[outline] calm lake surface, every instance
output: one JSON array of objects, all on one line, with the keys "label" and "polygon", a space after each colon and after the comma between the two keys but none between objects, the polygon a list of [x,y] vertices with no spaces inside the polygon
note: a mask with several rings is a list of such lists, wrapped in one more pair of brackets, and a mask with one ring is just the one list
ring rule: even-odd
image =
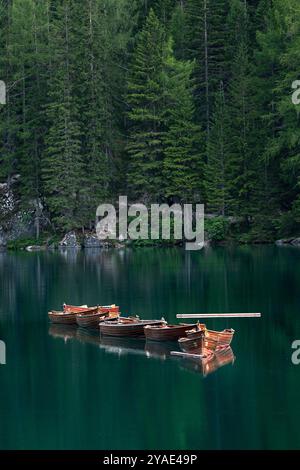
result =
[{"label": "calm lake surface", "polygon": [[[279,449],[300,448],[300,367],[292,364],[292,342],[300,337],[300,250],[295,247],[247,247],[206,249],[200,252],[189,252],[179,249],[138,249],[53,253],[0,253],[0,339],[6,343],[6,365],[0,365],[0,449]],[[124,314],[137,314],[144,318],[159,318],[163,315],[169,321],[175,321],[177,313],[218,312],[262,312],[262,319],[209,320],[206,324],[211,328],[232,327],[237,331],[231,347],[236,360],[214,371],[215,365],[208,366],[205,376],[197,363],[169,356],[170,350],[177,349],[177,345],[149,343],[140,340],[100,339],[98,334],[74,328],[48,325],[47,310],[60,308],[63,302],[77,304],[119,304]]]}]

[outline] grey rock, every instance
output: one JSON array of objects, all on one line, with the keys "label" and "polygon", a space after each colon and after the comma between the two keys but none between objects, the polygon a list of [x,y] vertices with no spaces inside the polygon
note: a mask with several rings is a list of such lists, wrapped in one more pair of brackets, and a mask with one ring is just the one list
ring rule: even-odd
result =
[{"label": "grey rock", "polygon": [[298,238],[292,238],[280,239],[275,241],[275,244],[279,246],[287,245],[300,246],[300,237],[296,237]]},{"label": "grey rock", "polygon": [[56,243],[52,243],[49,245],[47,245],[47,250],[55,250],[57,247]]},{"label": "grey rock", "polygon": [[104,245],[104,243],[101,239],[100,241],[96,235],[85,235],[83,244],[84,246],[84,248],[102,248]]},{"label": "grey rock", "polygon": [[27,249],[25,250],[29,252],[38,251],[42,251],[46,249],[46,247],[45,246],[35,245],[31,245],[33,246],[28,246],[24,249]]},{"label": "grey rock", "polygon": [[66,233],[64,237],[59,243],[59,248],[80,248],[80,246],[77,240],[77,237],[75,232],[73,231],[69,231],[71,232]]},{"label": "grey rock", "polygon": [[125,248],[125,244],[119,243],[115,243],[114,246],[114,248],[118,249],[122,249]]},{"label": "grey rock", "polygon": [[4,251],[5,250],[7,246],[7,242],[6,237],[0,228],[0,251]]}]

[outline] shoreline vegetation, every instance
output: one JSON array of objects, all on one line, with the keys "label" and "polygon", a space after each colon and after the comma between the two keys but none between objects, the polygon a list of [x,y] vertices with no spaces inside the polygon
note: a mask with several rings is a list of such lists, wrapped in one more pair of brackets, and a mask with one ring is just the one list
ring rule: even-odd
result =
[{"label": "shoreline vegetation", "polygon": [[[120,249],[128,247],[133,248],[143,248],[154,247],[158,248],[175,247],[183,247],[187,241],[186,239],[178,240],[171,238],[167,240],[160,238],[156,240],[146,239],[133,240],[129,238],[126,240],[112,239],[100,240],[94,231],[85,231],[73,230],[64,234],[57,234],[43,233],[39,240],[31,237],[21,238],[15,240],[11,240],[0,246],[0,250],[25,250],[30,252],[47,250],[51,251],[59,249],[107,249],[109,248]],[[226,229],[224,229],[224,221],[218,217],[209,220],[214,220],[214,223],[206,223],[204,247],[213,246],[244,245],[251,245],[274,244],[281,246],[287,245],[292,246],[300,246],[300,237],[297,236],[278,239],[253,239],[245,234],[241,234],[235,226],[237,222],[232,223],[231,227],[228,221],[225,223]]]},{"label": "shoreline vegetation", "polygon": [[[296,245],[300,232],[300,205],[299,106],[293,103],[293,83],[299,78],[300,68],[299,52],[300,20],[299,0],[135,0],[64,0],[58,1],[12,0],[0,2],[0,79],[6,83],[6,105],[0,105],[0,247],[49,246],[59,243],[65,235],[73,231],[83,245],[84,233],[92,234],[95,229],[95,212],[99,204],[114,202],[123,193],[132,203],[204,204],[207,216],[206,239],[212,243],[272,243],[279,239]],[[165,246],[166,242],[132,241],[132,246]]]}]

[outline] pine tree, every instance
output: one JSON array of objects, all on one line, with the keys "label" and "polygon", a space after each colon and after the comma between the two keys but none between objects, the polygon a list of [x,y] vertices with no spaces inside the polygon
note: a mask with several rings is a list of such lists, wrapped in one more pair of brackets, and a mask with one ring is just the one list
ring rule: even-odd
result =
[{"label": "pine tree", "polygon": [[133,56],[131,73],[128,82],[127,102],[129,107],[128,116],[130,120],[128,151],[130,158],[128,170],[128,184],[133,195],[147,199],[151,197],[159,198],[162,194],[163,145],[164,125],[165,117],[163,72],[165,56],[164,30],[154,11],[150,10],[145,26],[139,34]]},{"label": "pine tree", "polygon": [[271,211],[274,214],[280,210],[280,200],[285,192],[284,185],[280,178],[280,156],[278,152],[279,134],[279,130],[281,126],[281,119],[278,112],[278,108],[277,104],[278,98],[276,90],[278,80],[281,80],[281,69],[280,58],[283,52],[284,43],[280,25],[278,22],[278,16],[275,11],[270,0],[261,0],[256,11],[256,19],[259,29],[257,33],[257,46],[254,52],[254,61],[253,84],[255,91],[254,97],[255,117],[256,124],[254,148],[258,161],[258,165],[261,169],[258,176],[259,180],[259,198],[257,209],[262,215],[269,216]]},{"label": "pine tree", "polygon": [[140,8],[140,14],[142,21],[147,17],[151,8],[163,25],[165,29],[167,29],[168,23],[171,17],[177,0],[141,0],[139,10]]},{"label": "pine tree", "polygon": [[286,3],[281,0],[277,0],[274,3],[275,14],[280,21],[280,28],[285,47],[280,56],[280,61],[281,69],[277,81],[275,92],[277,96],[277,108],[280,127],[278,130],[277,148],[275,152],[280,159],[280,175],[285,185],[286,190],[281,202],[284,209],[291,209],[294,220],[299,223],[300,221],[300,154],[299,150],[300,138],[299,124],[300,120],[299,105],[292,103],[292,85],[295,80],[299,80],[299,76],[300,62],[299,58],[300,36],[300,16],[299,5],[296,0],[288,0]]},{"label": "pine tree", "polygon": [[193,85],[191,76],[194,68],[194,63],[187,61],[179,61],[174,58],[171,47],[167,61],[166,74],[166,105],[167,109],[166,114],[166,131],[164,137],[164,177],[165,197],[170,199],[191,202],[202,199],[203,179],[203,157],[198,150],[203,136],[199,127],[194,121]]},{"label": "pine tree", "polygon": [[219,91],[216,97],[215,108],[211,126],[211,131],[207,149],[207,164],[205,170],[205,183],[207,207],[208,211],[224,216],[227,214],[228,198],[228,188],[229,184],[228,177],[228,167],[229,147],[228,136],[229,132],[228,111],[225,99],[224,87],[221,81]]},{"label": "pine tree", "polygon": [[186,52],[188,47],[187,40],[187,27],[186,25],[187,17],[185,9],[185,3],[182,1],[180,1],[173,10],[171,19],[170,20],[170,33],[173,39],[174,43],[173,47],[175,56],[177,59],[184,60],[188,59]]},{"label": "pine tree", "polygon": [[248,51],[247,20],[248,22],[246,4],[241,11],[241,16],[237,18],[239,25],[243,22],[244,26],[240,31],[237,51],[233,61],[229,91],[229,122],[230,130],[229,134],[230,142],[230,157],[228,161],[228,175],[230,180],[228,206],[230,213],[248,218],[252,214],[255,207],[253,198],[256,192],[256,161],[253,155],[252,149],[253,127],[253,110],[252,106],[253,100],[253,92],[251,84],[251,70]]},{"label": "pine tree", "polygon": [[218,89],[219,84],[226,74],[226,69],[228,65],[225,60],[225,49],[227,42],[226,18],[229,7],[229,0],[187,0],[186,5],[186,27],[187,57],[196,60],[195,76],[197,113],[200,124],[206,129],[208,140],[209,136],[210,123],[213,107],[214,95]]},{"label": "pine tree", "polygon": [[82,164],[80,178],[81,182],[78,195],[79,202],[77,215],[82,227],[91,226],[94,219],[97,206],[107,197],[110,180],[109,170],[110,144],[107,140],[106,129],[111,123],[110,95],[107,89],[108,78],[105,74],[108,65],[107,56],[111,51],[110,46],[107,42],[107,13],[102,11],[100,0],[86,0],[86,8],[82,11],[82,4],[75,4],[73,14],[73,28],[75,23],[77,34],[73,36],[76,46],[76,54],[74,58],[76,66],[76,74],[73,85],[74,91],[77,101],[80,118],[79,123],[81,131],[81,148]]},{"label": "pine tree", "polygon": [[50,36],[50,47],[53,52],[51,73],[49,83],[49,103],[47,107],[47,113],[49,129],[46,139],[47,146],[43,160],[43,174],[45,198],[53,220],[57,227],[64,230],[78,226],[77,212],[78,208],[78,195],[81,185],[82,160],[81,155],[81,135],[77,97],[73,91],[74,76],[76,75],[76,65],[74,61],[74,30],[72,30],[72,17],[74,5],[72,0],[63,0],[61,4],[57,6],[55,17],[52,21]]},{"label": "pine tree", "polygon": [[14,153],[15,149],[16,121],[16,107],[15,100],[13,97],[13,86],[14,84],[12,67],[10,55],[11,38],[10,33],[10,27],[12,15],[12,6],[10,0],[2,0],[0,4],[0,44],[1,48],[0,63],[0,68],[1,72],[0,79],[4,81],[6,88],[6,105],[0,105],[0,177],[2,181],[7,181],[9,185],[11,178],[16,170],[16,161]]},{"label": "pine tree", "polygon": [[46,125],[43,109],[45,91],[47,87],[47,68],[48,56],[46,12],[48,7],[48,2],[39,3],[32,0],[15,0],[12,11],[11,34],[12,45],[10,53],[15,72],[13,77],[17,83],[16,91],[20,92],[19,108],[18,113],[19,117],[16,121],[17,129],[17,147],[15,153],[17,160],[17,169],[20,174],[20,188],[21,200],[23,208],[35,211],[36,236],[39,237],[42,200],[41,175],[41,156],[44,149],[43,139]]}]

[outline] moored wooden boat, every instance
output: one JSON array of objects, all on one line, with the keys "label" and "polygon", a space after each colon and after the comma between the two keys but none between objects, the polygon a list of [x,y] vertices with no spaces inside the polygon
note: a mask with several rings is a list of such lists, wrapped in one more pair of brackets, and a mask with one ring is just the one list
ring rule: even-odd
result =
[{"label": "moored wooden boat", "polygon": [[72,305],[68,305],[64,303],[63,306],[63,311],[66,313],[75,313],[75,312],[79,313],[87,309],[89,307],[86,305],[76,306]]},{"label": "moored wooden boat", "polygon": [[180,347],[183,352],[187,353],[200,354],[204,354],[208,351],[214,352],[217,348],[218,342],[210,338],[207,338],[204,331],[199,331],[197,337],[193,336],[192,338],[186,337],[179,338],[178,342]]},{"label": "moored wooden boat", "polygon": [[195,329],[195,324],[187,324],[173,325],[164,323],[159,325],[146,325],[144,328],[144,333],[147,339],[147,340],[162,341],[169,341],[178,340],[178,338],[186,336],[186,331],[190,329]]},{"label": "moored wooden boat", "polygon": [[48,316],[49,320],[53,323],[66,324],[76,324],[76,316],[74,313],[70,313],[58,311],[50,311],[48,312]]},{"label": "moored wooden boat", "polygon": [[230,345],[232,341],[235,331],[236,330],[230,329],[225,329],[225,330],[218,332],[219,331],[207,330],[205,331],[205,335],[207,339],[210,339],[216,341],[220,345]]},{"label": "moored wooden boat", "polygon": [[77,314],[76,316],[76,320],[77,324],[81,327],[90,328],[99,328],[99,323],[102,321],[116,321],[119,317],[119,312],[112,312],[108,311],[108,313],[99,311],[101,309],[97,309],[99,310],[93,313],[88,313]]},{"label": "moored wooden boat", "polygon": [[158,325],[164,322],[164,320],[141,320],[137,318],[131,317],[133,318],[121,318],[116,321],[112,322],[106,321],[100,323],[100,332],[102,335],[117,336],[121,337],[126,336],[135,337],[144,335],[144,327],[147,325]]},{"label": "moored wooden boat", "polygon": [[69,305],[64,303],[63,306],[63,311],[66,312],[70,313],[74,312],[79,313],[83,313],[86,309],[90,308],[92,309],[97,308],[99,312],[104,313],[115,313],[119,312],[119,306],[118,306],[114,304],[102,306],[99,306],[89,307],[86,305],[77,306],[73,305]]},{"label": "moored wooden boat", "polygon": [[[76,324],[76,314],[79,312],[73,311],[50,311],[49,310],[48,315],[49,320],[53,323],[68,324]],[[89,314],[98,312],[97,311],[97,307],[92,307],[94,308],[82,308],[81,314],[85,313]]]},{"label": "moored wooden boat", "polygon": [[120,309],[118,308],[120,307],[114,304],[110,304],[112,305],[100,306],[98,307],[99,311],[99,312],[104,313],[111,313],[111,314],[115,313],[119,313]]},{"label": "moored wooden boat", "polygon": [[201,337],[201,332],[204,331],[206,339],[208,339],[216,342],[220,345],[230,345],[234,334],[236,330],[230,329],[226,329],[222,331],[218,332],[219,331],[208,330],[204,324],[200,324],[198,323],[195,329],[194,329],[187,331],[187,337],[191,339],[196,339],[200,337]]},{"label": "moored wooden boat", "polygon": [[191,339],[196,338],[202,337],[201,336],[202,332],[205,332],[206,330],[206,325],[204,324],[197,323],[196,327],[186,332],[186,336]]}]

